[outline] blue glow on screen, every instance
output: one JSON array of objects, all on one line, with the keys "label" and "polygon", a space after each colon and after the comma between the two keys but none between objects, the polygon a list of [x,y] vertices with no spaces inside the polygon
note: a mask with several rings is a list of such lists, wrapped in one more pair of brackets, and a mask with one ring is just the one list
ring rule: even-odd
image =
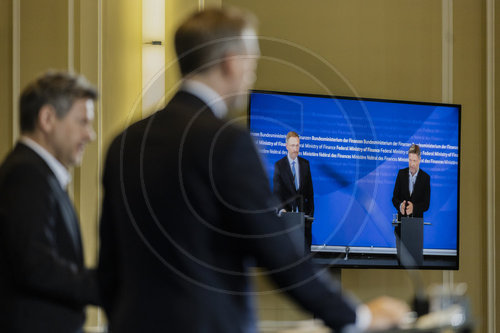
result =
[{"label": "blue glow on screen", "polygon": [[413,142],[421,146],[422,156],[420,167],[431,176],[431,201],[429,210],[424,213],[424,221],[432,224],[424,227],[424,249],[457,249],[457,213],[459,145],[459,105],[437,105],[376,100],[363,100],[257,92],[253,92],[250,97],[250,130],[262,155],[271,183],[275,162],[286,155],[285,136],[288,131],[296,131],[301,137],[300,156],[310,161],[315,197],[315,218],[312,231],[312,244],[317,245],[395,247],[395,239],[391,222],[396,211],[391,202],[397,171],[408,166],[407,150]]}]

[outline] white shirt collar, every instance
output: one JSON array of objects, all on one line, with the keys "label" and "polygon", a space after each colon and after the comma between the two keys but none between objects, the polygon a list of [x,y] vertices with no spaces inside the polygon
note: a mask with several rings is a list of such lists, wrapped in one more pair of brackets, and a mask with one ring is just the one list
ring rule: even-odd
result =
[{"label": "white shirt collar", "polygon": [[289,154],[287,154],[287,157],[290,165],[293,161],[297,161],[296,162],[298,166],[298,156],[295,160],[291,159],[291,158]]},{"label": "white shirt collar", "polygon": [[67,186],[71,180],[71,176],[67,169],[51,154],[43,147],[33,140],[23,135],[19,140],[19,141],[30,148],[42,158],[47,164],[51,170],[55,175],[61,186],[66,191]]},{"label": "white shirt collar", "polygon": [[181,86],[181,90],[185,91],[194,95],[200,99],[206,104],[210,107],[216,117],[220,119],[224,118],[228,114],[228,109],[226,104],[222,98],[217,92],[207,85],[199,81],[186,79]]},{"label": "white shirt collar", "polygon": [[415,174],[416,175],[412,175],[410,171],[409,174],[409,175],[411,179],[416,180],[416,178],[419,172],[419,170],[418,168]]}]

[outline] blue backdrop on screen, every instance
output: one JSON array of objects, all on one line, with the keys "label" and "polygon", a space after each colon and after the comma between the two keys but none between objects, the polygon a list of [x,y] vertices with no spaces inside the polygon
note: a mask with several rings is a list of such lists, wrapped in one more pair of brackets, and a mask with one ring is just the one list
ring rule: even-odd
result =
[{"label": "blue backdrop on screen", "polygon": [[315,220],[313,224],[313,245],[395,247],[395,239],[391,222],[396,211],[391,200],[398,169],[408,167],[408,148],[413,143],[419,144],[422,151],[421,169],[431,176],[431,201],[429,210],[424,215],[424,220],[432,225],[424,227],[424,249],[457,249],[457,213],[459,142],[459,109],[455,106],[352,99],[253,92],[250,98],[250,130],[262,154],[271,182],[275,161],[286,155],[285,134],[293,129],[301,136],[300,155],[310,161],[315,197]]}]

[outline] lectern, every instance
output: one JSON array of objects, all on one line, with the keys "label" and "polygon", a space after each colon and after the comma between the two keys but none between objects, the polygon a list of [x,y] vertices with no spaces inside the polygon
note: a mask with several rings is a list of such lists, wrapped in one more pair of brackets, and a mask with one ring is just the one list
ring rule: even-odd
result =
[{"label": "lectern", "polygon": [[418,266],[423,266],[423,224],[424,226],[423,218],[406,217],[402,217],[400,222],[396,223],[400,225],[401,231],[400,244],[398,247],[398,257],[402,265],[407,267]]},{"label": "lectern", "polygon": [[286,212],[281,214],[281,218],[285,223],[286,229],[290,235],[290,236],[294,241],[297,245],[300,253],[306,253],[305,236],[305,214],[302,212]]}]

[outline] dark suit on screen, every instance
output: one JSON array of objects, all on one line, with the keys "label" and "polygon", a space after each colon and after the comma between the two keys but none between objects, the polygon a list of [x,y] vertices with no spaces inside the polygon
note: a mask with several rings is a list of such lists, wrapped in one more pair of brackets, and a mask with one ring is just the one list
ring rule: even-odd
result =
[{"label": "dark suit on screen", "polygon": [[307,215],[312,216],[314,215],[314,192],[309,163],[306,159],[297,156],[299,167],[299,182],[300,182],[298,190],[295,187],[293,176],[287,155],[276,162],[274,167],[273,186],[273,192],[280,200],[282,204],[281,207],[287,211],[294,211],[297,207],[299,212],[303,212]]},{"label": "dark suit on screen", "polygon": [[101,244],[99,273],[105,308],[113,332],[256,332],[256,323],[248,269],[257,262],[273,271],[271,276],[281,288],[287,288],[292,297],[331,326],[337,328],[355,321],[354,306],[341,295],[337,286],[326,281],[320,276],[307,280],[315,274],[311,262],[299,260],[300,256],[288,233],[283,233],[283,223],[270,208],[276,205],[266,175],[249,133],[245,129],[230,125],[215,117],[206,104],[192,94],[181,91],[176,94],[166,108],[128,128],[113,141],[108,153],[103,181],[105,192],[101,225]]},{"label": "dark suit on screen", "polygon": [[46,162],[28,146],[19,143],[4,161],[0,168],[0,332],[43,332],[66,333],[81,332],[85,318],[84,307],[88,303],[97,304],[98,293],[95,272],[85,269],[84,265],[78,220],[69,197]]},{"label": "dark suit on screen", "polygon": [[[400,221],[402,216],[406,217],[406,214],[402,215],[400,211],[400,206],[403,201],[409,201],[413,203],[413,213],[409,217],[423,218],[423,213],[429,209],[431,188],[430,187],[430,176],[421,169],[419,169],[412,194],[410,196],[409,181],[409,167],[399,170],[393,192],[392,202],[398,213],[398,220]],[[398,255],[400,252],[400,246],[399,241],[401,234],[400,225],[395,227],[397,251]]]},{"label": "dark suit on screen", "polygon": [[[313,217],[314,213],[314,194],[309,162],[305,158],[297,157],[299,168],[299,186],[298,190],[296,189],[292,172],[287,155],[276,162],[274,167],[273,184],[273,191],[282,203],[279,209],[284,209],[289,212],[298,210],[299,212],[303,212],[307,215]],[[310,221],[306,221],[304,227],[305,247],[309,252],[312,242],[312,225]]]}]

